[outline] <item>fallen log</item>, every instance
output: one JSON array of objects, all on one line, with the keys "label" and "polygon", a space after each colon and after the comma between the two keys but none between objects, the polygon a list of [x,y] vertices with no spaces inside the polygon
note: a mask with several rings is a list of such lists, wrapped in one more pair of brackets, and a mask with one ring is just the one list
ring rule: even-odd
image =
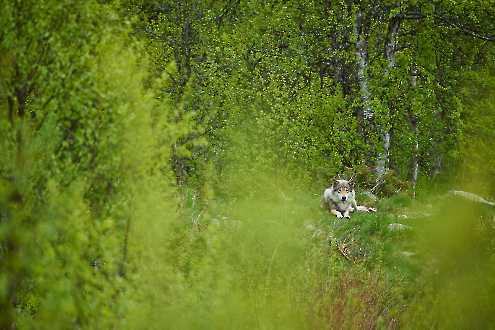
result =
[{"label": "fallen log", "polygon": [[495,207],[495,202],[492,202],[487,200],[482,197],[470,192],[460,191],[456,190],[452,190],[448,192],[453,195],[458,196],[471,201],[474,202],[480,203],[491,206]]}]

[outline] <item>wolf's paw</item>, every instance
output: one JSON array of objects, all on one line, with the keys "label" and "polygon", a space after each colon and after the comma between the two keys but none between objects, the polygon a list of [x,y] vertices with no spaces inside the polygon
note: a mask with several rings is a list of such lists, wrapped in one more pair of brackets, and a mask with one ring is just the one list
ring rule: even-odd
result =
[{"label": "wolf's paw", "polygon": [[377,212],[377,209],[375,208],[369,207],[368,210],[368,212]]},{"label": "wolf's paw", "polygon": [[344,216],[342,217],[349,219],[351,218],[350,215],[351,214],[344,214]]},{"label": "wolf's paw", "polygon": [[343,218],[344,217],[341,213],[337,213],[336,216],[338,218]]}]

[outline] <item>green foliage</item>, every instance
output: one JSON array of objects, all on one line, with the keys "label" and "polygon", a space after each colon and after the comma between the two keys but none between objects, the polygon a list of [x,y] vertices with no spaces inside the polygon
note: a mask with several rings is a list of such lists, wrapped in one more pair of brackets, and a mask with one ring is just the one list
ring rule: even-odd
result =
[{"label": "green foliage", "polygon": [[[205,184],[208,170],[222,162],[223,128],[241,118],[252,117],[264,125],[274,141],[279,141],[278,156],[296,167],[302,165],[313,177],[318,179],[363,164],[373,167],[384,150],[383,138],[388,132],[391,140],[387,165],[402,179],[411,179],[415,162],[419,163],[419,173],[432,176],[452,167],[459,159],[458,144],[462,131],[460,115],[464,108],[465,99],[460,96],[463,74],[490,64],[489,45],[483,46],[482,37],[491,31],[487,21],[491,8],[487,3],[479,4],[474,14],[460,23],[456,4],[445,2],[407,1],[399,4],[391,1],[353,3],[341,1],[321,3],[313,2],[298,3],[217,1],[213,3],[200,1],[173,2],[131,1],[130,9],[141,19],[136,22],[136,29],[149,43],[147,49],[156,64],[157,75],[165,72],[173,77],[172,84],[165,88],[178,99],[184,99],[184,107],[196,124],[192,134],[181,139],[180,144],[188,150],[187,157],[176,156],[176,174],[180,183]],[[359,79],[356,43],[360,37],[366,42],[367,57],[363,77]],[[363,117],[364,104],[361,86],[363,80],[367,83],[370,94],[368,104],[375,115],[370,121]],[[177,71],[165,69],[172,58],[177,64]],[[399,23],[396,35],[391,34],[391,26],[396,19]],[[205,138],[209,144],[188,143],[198,138]],[[392,47],[392,55],[383,54],[386,47]],[[361,27],[357,24],[358,11],[362,16]]]},{"label": "green foliage", "polygon": [[[464,84],[462,93],[463,97],[466,101],[466,105],[462,114],[463,124],[463,131],[461,143],[461,158],[467,160],[460,165],[460,180],[471,189],[474,186],[482,192],[495,197],[495,191],[490,183],[490,179],[494,177],[494,152],[491,142],[494,138],[494,123],[495,103],[493,89],[495,81],[491,72],[480,72],[472,73],[467,76]],[[473,183],[465,179],[473,177],[477,178]]]},{"label": "green foliage", "polygon": [[[187,121],[174,117],[174,108],[163,96],[160,103],[154,97],[155,90],[143,88],[148,75],[148,66],[140,44],[128,38],[126,25],[117,23],[114,8],[93,2],[67,8],[57,1],[30,6],[12,2],[2,13],[2,19],[13,20],[3,32],[1,56],[9,69],[2,73],[1,118],[2,152],[0,166],[2,182],[0,231],[2,274],[1,302],[2,306],[1,327],[42,328],[113,328],[125,312],[118,298],[128,290],[127,275],[130,261],[131,229],[140,226],[139,221],[147,221],[140,209],[144,204],[156,204],[160,212],[148,213],[161,219],[173,219],[165,201],[174,201],[171,176],[167,164],[171,154],[171,147],[188,128]],[[39,30],[46,31],[46,40],[36,42]],[[66,23],[56,29],[60,22],[62,15]]]},{"label": "green foliage", "polygon": [[[430,178],[449,177],[465,187],[493,197],[494,155],[490,142],[494,138],[493,10],[492,2],[420,1],[166,1],[7,1],[0,8],[0,329],[22,329],[309,328],[483,327],[493,322],[493,209],[437,198],[418,188],[418,200],[410,200],[410,186],[416,187],[414,164],[420,167],[419,187],[430,186]],[[348,221],[337,220],[319,208],[320,192],[337,173],[355,177],[359,202],[378,207],[378,214],[356,214]],[[389,153],[385,174],[376,172],[377,160]],[[368,107],[374,116],[364,116]],[[383,143],[388,133],[390,146]]]}]

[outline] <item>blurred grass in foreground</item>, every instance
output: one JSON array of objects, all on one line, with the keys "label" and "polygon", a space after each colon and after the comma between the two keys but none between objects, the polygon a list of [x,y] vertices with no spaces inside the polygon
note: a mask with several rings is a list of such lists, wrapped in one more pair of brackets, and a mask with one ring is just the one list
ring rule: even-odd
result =
[{"label": "blurred grass in foreground", "polygon": [[[233,145],[238,152],[223,168],[219,180],[214,183],[215,196],[201,206],[193,201],[194,193],[165,236],[158,230],[150,233],[149,251],[164,251],[146,262],[157,265],[157,270],[136,288],[144,300],[129,307],[128,328],[161,328],[165,326],[176,329],[260,329],[409,328],[488,328],[494,320],[495,281],[494,248],[494,212],[492,208],[441,192],[419,192],[416,201],[404,193],[379,201],[377,214],[354,214],[348,222],[336,218],[319,208],[320,193],[323,188],[304,177],[266,160],[263,149],[258,149],[254,138],[250,146]],[[404,225],[403,230],[390,230],[397,223]],[[149,295],[157,297],[155,303],[149,303]],[[258,161],[251,157],[256,152]],[[241,135],[236,141],[244,141]]]}]

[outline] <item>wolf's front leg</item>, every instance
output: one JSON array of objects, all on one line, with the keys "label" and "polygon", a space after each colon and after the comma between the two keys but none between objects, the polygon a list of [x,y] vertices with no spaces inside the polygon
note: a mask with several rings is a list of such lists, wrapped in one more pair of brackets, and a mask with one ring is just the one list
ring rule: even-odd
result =
[{"label": "wolf's front leg", "polygon": [[336,215],[337,218],[343,218],[343,217],[342,213],[335,209],[331,209],[331,213],[335,215]]},{"label": "wolf's front leg", "polygon": [[344,218],[348,218],[349,220],[350,216],[350,211],[352,211],[352,208],[349,208],[351,209],[347,209],[344,213],[343,216]]}]

